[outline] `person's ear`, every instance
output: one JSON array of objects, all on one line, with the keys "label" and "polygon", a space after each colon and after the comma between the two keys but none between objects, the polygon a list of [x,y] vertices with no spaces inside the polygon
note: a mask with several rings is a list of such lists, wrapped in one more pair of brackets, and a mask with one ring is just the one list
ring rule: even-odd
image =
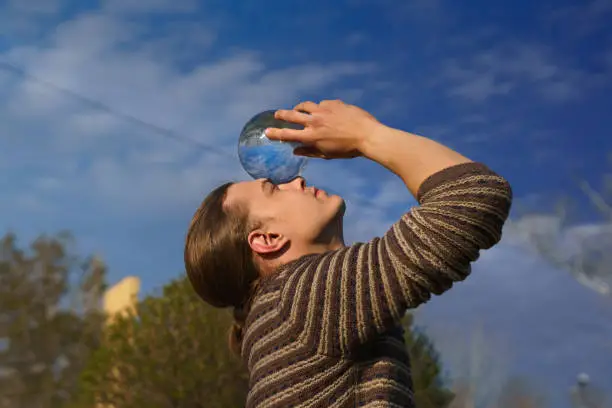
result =
[{"label": "person's ear", "polygon": [[267,232],[259,229],[251,232],[248,236],[248,241],[249,245],[254,252],[264,256],[279,251],[286,246],[289,241],[288,238],[279,233]]}]

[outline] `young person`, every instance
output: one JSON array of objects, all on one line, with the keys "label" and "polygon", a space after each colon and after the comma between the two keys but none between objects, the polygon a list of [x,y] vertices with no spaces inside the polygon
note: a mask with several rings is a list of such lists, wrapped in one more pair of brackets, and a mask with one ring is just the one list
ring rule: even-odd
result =
[{"label": "young person", "polygon": [[346,247],[343,238],[344,203],[341,198],[305,184],[301,177],[284,185],[275,185],[266,180],[224,184],[210,193],[195,214],[188,231],[185,248],[185,263],[188,276],[195,290],[204,301],[216,307],[234,307],[235,322],[230,338],[231,347],[242,356],[250,375],[250,389],[246,407],[414,407],[409,360],[402,337],[401,320],[405,312],[450,289],[453,283],[465,279],[480,250],[490,248],[498,242],[511,205],[511,190],[507,181],[484,165],[477,163],[432,140],[385,126],[364,110],[340,101],[324,101],[320,103],[304,102],[292,109],[276,111],[277,118],[303,125],[304,130],[268,129],[266,133],[270,139],[301,142],[306,146],[297,150],[296,154],[331,159],[363,156],[380,164],[400,177],[419,203],[399,219],[384,236]]}]

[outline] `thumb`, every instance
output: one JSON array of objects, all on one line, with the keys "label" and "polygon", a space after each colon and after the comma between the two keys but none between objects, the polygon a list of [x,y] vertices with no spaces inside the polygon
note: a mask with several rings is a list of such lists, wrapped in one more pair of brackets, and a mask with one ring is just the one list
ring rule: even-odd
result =
[{"label": "thumb", "polygon": [[326,158],[324,154],[319,150],[314,147],[310,146],[299,146],[301,147],[296,147],[293,152],[295,155],[308,157],[315,158]]}]

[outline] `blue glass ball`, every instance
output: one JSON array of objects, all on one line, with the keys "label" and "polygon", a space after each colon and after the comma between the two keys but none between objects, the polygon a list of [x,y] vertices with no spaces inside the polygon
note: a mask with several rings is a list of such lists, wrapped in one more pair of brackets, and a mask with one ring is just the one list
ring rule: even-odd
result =
[{"label": "blue glass ball", "polygon": [[273,118],[275,110],[269,110],[257,114],[247,122],[241,132],[238,143],[238,154],[241,165],[248,174],[255,179],[267,178],[276,184],[286,183],[300,176],[307,162],[307,158],[294,155],[293,150],[300,145],[299,143],[272,141],[265,136],[265,128],[279,128],[303,129],[303,126]]}]

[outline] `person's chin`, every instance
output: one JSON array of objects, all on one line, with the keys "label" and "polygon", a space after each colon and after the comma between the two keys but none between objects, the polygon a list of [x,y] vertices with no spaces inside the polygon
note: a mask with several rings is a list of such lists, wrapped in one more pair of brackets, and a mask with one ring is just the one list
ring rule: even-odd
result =
[{"label": "person's chin", "polygon": [[339,196],[333,196],[333,200],[334,198],[337,202],[337,216],[342,217],[344,214],[346,210],[346,204],[343,198]]}]

